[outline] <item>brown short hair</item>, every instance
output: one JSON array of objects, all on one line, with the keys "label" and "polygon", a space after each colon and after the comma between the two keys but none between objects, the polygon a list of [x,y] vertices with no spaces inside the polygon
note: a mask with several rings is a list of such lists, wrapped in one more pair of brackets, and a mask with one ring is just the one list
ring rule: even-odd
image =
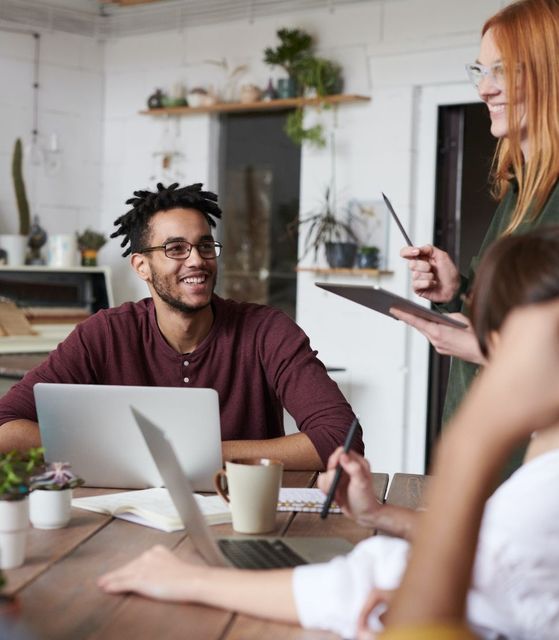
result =
[{"label": "brown short hair", "polygon": [[488,339],[492,331],[499,331],[507,315],[513,308],[533,303],[543,302],[559,296],[559,225],[539,227],[525,234],[502,237],[493,244],[484,255],[477,271],[472,291],[470,313],[473,326],[483,354],[488,356]]}]

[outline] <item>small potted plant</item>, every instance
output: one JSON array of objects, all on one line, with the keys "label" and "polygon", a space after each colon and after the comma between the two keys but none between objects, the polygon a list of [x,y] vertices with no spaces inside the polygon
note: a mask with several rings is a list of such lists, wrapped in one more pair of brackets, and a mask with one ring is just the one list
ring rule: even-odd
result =
[{"label": "small potted plant", "polygon": [[349,220],[338,217],[335,212],[336,207],[333,202],[331,189],[327,186],[323,202],[317,211],[307,217],[297,221],[297,226],[307,225],[308,229],[304,241],[304,251],[301,259],[305,257],[312,249],[314,253],[314,261],[316,262],[320,248],[324,247],[327,263],[332,268],[346,268],[353,267],[357,248],[357,238]]},{"label": "small potted plant", "polygon": [[7,264],[14,266],[25,265],[28,237],[30,230],[30,211],[23,174],[23,151],[21,139],[19,138],[15,141],[12,158],[12,174],[14,190],[18,212],[18,221],[19,230],[17,234],[4,234],[0,235],[0,247],[7,253]]},{"label": "small potted plant", "polygon": [[78,248],[81,254],[81,262],[82,266],[97,266],[97,255],[99,250],[107,243],[107,239],[105,235],[94,231],[88,228],[82,233],[76,233],[76,237]]},{"label": "small potted plant", "polygon": [[85,482],[72,472],[69,463],[63,462],[54,462],[45,465],[40,474],[30,477],[30,521],[35,528],[46,529],[62,528],[67,525],[71,518],[71,511],[72,489],[81,485]]},{"label": "small potted plant", "polygon": [[312,36],[303,30],[282,28],[277,31],[277,36],[281,43],[275,48],[267,47],[264,52],[264,62],[269,65],[282,67],[288,75],[288,79],[280,79],[278,82],[278,93],[280,98],[287,98],[294,97],[299,94],[300,89],[297,85],[297,67],[303,59],[311,55],[313,44]]},{"label": "small potted plant", "polygon": [[378,247],[374,246],[360,246],[357,252],[356,267],[362,269],[376,269],[379,265],[380,251]]},{"label": "small potted plant", "polygon": [[43,449],[35,448],[26,452],[12,451],[0,455],[0,569],[8,569],[20,566],[24,562],[26,538],[29,526],[29,478],[34,471],[43,461]]}]

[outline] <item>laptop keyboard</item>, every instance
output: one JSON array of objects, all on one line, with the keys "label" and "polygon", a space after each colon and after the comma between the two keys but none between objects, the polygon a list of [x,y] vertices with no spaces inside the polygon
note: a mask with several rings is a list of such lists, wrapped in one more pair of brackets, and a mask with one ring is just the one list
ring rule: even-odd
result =
[{"label": "laptop keyboard", "polygon": [[308,563],[304,559],[279,539],[221,539],[217,541],[222,552],[236,567],[252,569],[267,569],[293,567]]}]

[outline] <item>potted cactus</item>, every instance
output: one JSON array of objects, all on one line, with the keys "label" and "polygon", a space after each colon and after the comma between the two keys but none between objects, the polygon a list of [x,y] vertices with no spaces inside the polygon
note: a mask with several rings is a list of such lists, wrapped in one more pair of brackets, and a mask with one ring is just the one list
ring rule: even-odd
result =
[{"label": "potted cactus", "polygon": [[12,175],[15,195],[19,218],[19,222],[18,226],[19,232],[16,234],[4,234],[0,235],[0,246],[7,254],[7,264],[16,266],[25,264],[26,252],[28,237],[30,230],[30,211],[23,174],[23,152],[21,139],[19,137],[15,142],[13,151],[12,162]]}]

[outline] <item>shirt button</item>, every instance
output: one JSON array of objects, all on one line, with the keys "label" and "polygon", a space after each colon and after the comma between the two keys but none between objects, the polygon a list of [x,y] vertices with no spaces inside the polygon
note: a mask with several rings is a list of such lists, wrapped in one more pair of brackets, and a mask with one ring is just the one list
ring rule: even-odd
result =
[{"label": "shirt button", "polygon": [[189,361],[185,360],[183,363],[184,366],[188,366],[189,365]]},{"label": "shirt button", "polygon": [[188,383],[189,382],[189,378],[187,377],[185,377],[184,380],[185,383]]}]

